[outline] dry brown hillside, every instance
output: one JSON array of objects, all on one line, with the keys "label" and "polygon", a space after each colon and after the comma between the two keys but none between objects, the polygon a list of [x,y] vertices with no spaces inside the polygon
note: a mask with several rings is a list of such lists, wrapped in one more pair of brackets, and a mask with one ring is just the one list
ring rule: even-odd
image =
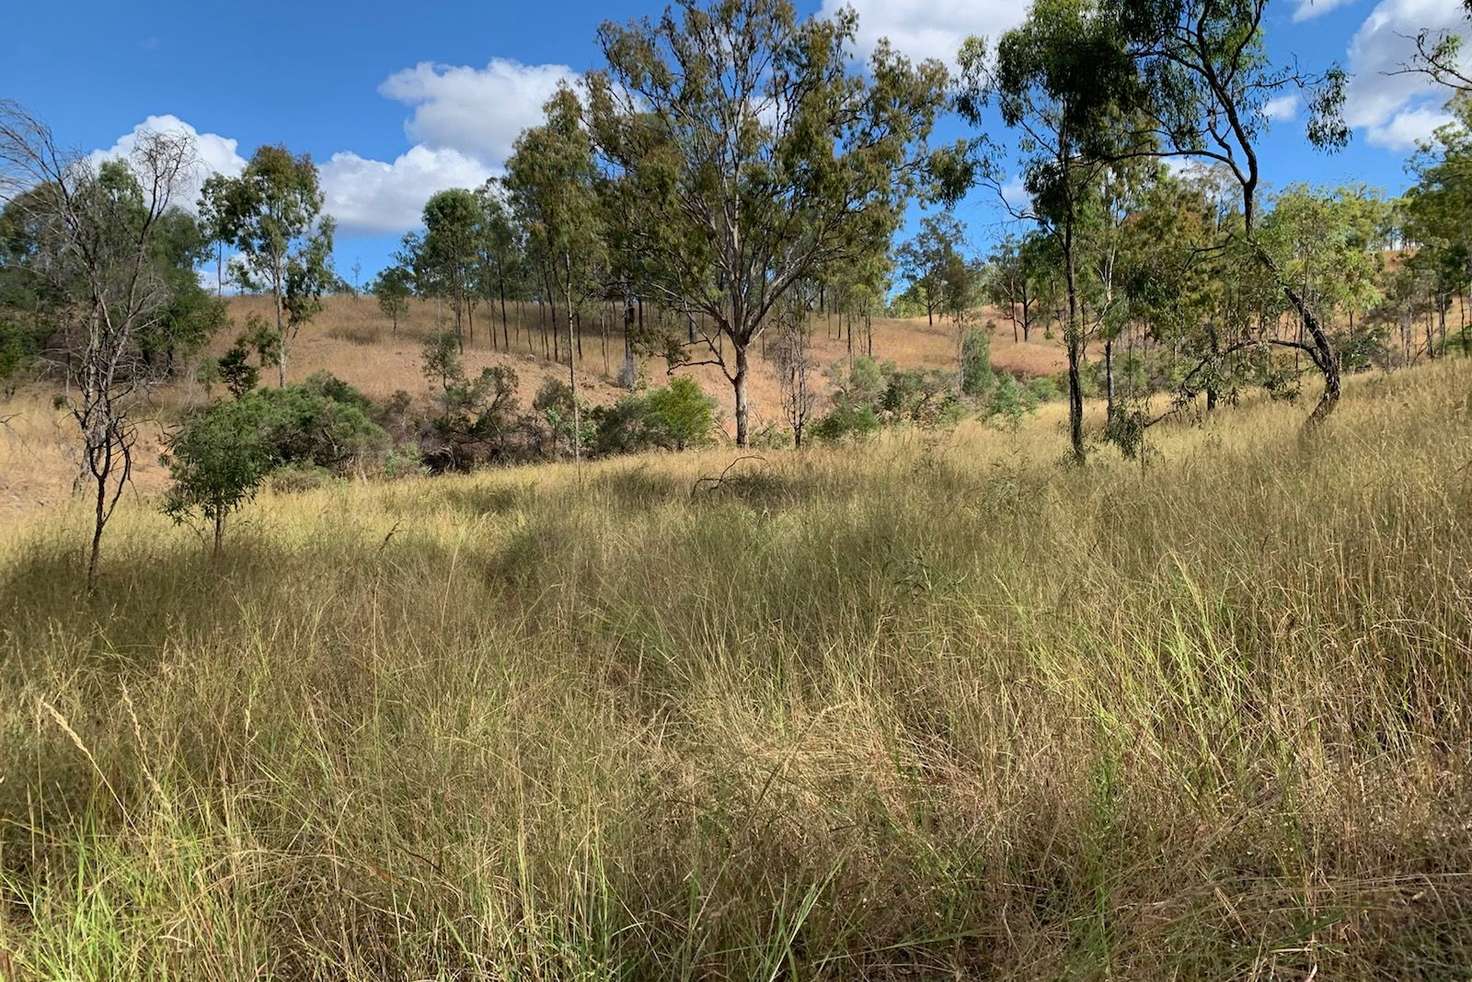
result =
[{"label": "dry brown hillside", "polygon": [[[298,380],[325,369],[379,400],[401,389],[423,399],[429,391],[420,366],[423,339],[449,322],[435,303],[415,303],[395,334],[372,298],[333,297],[320,316],[303,329],[292,350],[288,380]],[[51,404],[51,392],[39,387],[22,394],[6,407],[7,425],[0,428],[0,516],[39,511],[65,502],[78,467],[74,422]],[[566,366],[542,357],[535,305],[519,310],[513,305],[510,318],[511,351],[492,350],[484,310],[478,315],[475,335],[467,340],[465,362],[470,372],[498,363],[512,365],[519,375],[521,404],[527,405],[547,378],[566,378]],[[929,325],[922,319],[878,319],[873,322],[873,354],[903,367],[950,368],[955,361],[955,330],[948,322]],[[134,493],[145,495],[163,490],[168,479],[158,459],[165,434],[183,407],[200,403],[207,395],[197,383],[182,381],[154,392],[147,410],[139,415],[139,447],[135,458]],[[585,325],[578,380],[584,396],[594,403],[612,402],[622,391],[613,383],[622,349],[621,335],[610,331],[605,361],[604,340],[595,322]],[[998,325],[992,336],[992,361],[999,369],[1029,375],[1054,374],[1065,367],[1061,345],[1035,335],[1031,343],[1016,343],[1004,318],[993,316]],[[755,426],[781,421],[776,377],[758,342],[751,388]],[[270,315],[271,301],[266,297],[235,297],[229,302],[233,327],[220,332],[209,353],[218,354],[231,344],[250,314]],[[820,319],[815,332],[816,361],[826,369],[848,357],[847,337],[836,337],[837,319]],[[701,366],[688,369],[718,402],[729,429],[733,410],[732,389],[716,367]],[[647,378],[656,384],[665,376],[664,360],[652,357],[641,366]],[[855,328],[854,354],[864,354],[865,340]],[[830,380],[821,372],[819,387],[826,392]]]},{"label": "dry brown hillside", "polygon": [[[375,398],[385,398],[400,389],[419,397],[427,391],[420,365],[422,341],[431,333],[449,327],[448,313],[432,302],[415,302],[396,335],[372,298],[333,297],[322,314],[304,328],[293,349],[288,380],[300,379],[320,370],[329,371]],[[520,376],[522,403],[528,402],[546,378],[565,378],[566,367],[543,357],[536,305],[510,306],[510,353],[493,347],[487,331],[492,326],[501,334],[499,312],[477,311],[474,337],[467,338],[465,360],[470,374],[492,364],[511,364]],[[949,322],[881,318],[873,321],[873,357],[894,362],[901,368],[950,368],[955,362],[956,332]],[[604,338],[596,322],[585,323],[578,369],[580,386],[590,402],[612,401],[620,394],[615,382],[623,341],[616,327]],[[1013,343],[1011,329],[999,315],[990,317],[999,325],[992,335],[992,361],[999,369],[1026,375],[1054,374],[1066,366],[1060,344],[1035,337],[1030,343]],[[756,422],[777,421],[780,413],[775,372],[758,341],[750,390]],[[815,337],[816,361],[825,368],[843,362],[849,355],[847,336],[837,337],[837,318],[818,321]],[[688,368],[719,403],[729,423],[733,407],[732,389],[716,366]],[[239,326],[250,313],[270,314],[268,297],[238,297],[231,300],[231,315]],[[645,376],[656,383],[665,375],[664,359],[650,358],[642,366]],[[865,339],[855,327],[854,354],[865,354]],[[216,342],[222,350],[235,334],[224,330]],[[826,391],[827,377],[819,381]]]}]

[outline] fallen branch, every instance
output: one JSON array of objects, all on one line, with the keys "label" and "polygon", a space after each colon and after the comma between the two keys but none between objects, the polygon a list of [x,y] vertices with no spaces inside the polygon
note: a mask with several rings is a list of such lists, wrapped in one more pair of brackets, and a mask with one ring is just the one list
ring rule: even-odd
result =
[{"label": "fallen branch", "polygon": [[702,476],[694,482],[690,495],[692,501],[700,491],[710,492],[718,489],[725,484],[732,469],[744,461],[756,460],[766,464],[766,458],[760,455],[748,454],[736,458],[725,467],[719,476]]}]

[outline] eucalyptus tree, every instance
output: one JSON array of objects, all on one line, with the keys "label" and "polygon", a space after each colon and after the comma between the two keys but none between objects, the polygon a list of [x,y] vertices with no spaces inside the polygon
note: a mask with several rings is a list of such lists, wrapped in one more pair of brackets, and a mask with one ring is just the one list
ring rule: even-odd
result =
[{"label": "eucalyptus tree", "polygon": [[170,314],[171,282],[158,261],[162,237],[177,197],[198,166],[194,141],[180,134],[144,132],[126,158],[95,166],[60,148],[49,128],[15,102],[0,99],[0,198],[25,212],[18,217],[35,233],[34,248],[23,259],[35,274],[50,285],[51,315],[69,336],[67,407],[82,436],[82,473],[78,479],[91,485],[93,529],[87,556],[86,583],[89,590],[95,586],[103,533],[132,474],[137,431],[130,414],[150,382],[140,349],[140,341]]},{"label": "eucalyptus tree", "polygon": [[1115,18],[1090,0],[1036,0],[1023,24],[1002,36],[993,55],[981,38],[968,38],[960,52],[963,80],[957,105],[964,118],[981,126],[984,107],[995,100],[1005,123],[1021,132],[1022,177],[1031,206],[1019,216],[1035,223],[1054,240],[1061,256],[1067,306],[1064,337],[1068,361],[1069,434],[1073,460],[1081,463],[1085,457],[1081,368],[1086,334],[1081,316],[1079,282],[1079,229],[1085,201],[1099,175],[1110,162],[1144,151],[1142,136],[1129,124],[1141,89]]},{"label": "eucalyptus tree", "polygon": [[438,295],[448,302],[453,313],[456,342],[462,351],[466,333],[474,338],[474,312],[480,298],[477,277],[480,270],[480,242],[484,228],[482,201],[476,193],[464,188],[451,188],[436,193],[427,200],[422,213],[424,231],[417,241],[415,262],[431,295]]},{"label": "eucalyptus tree", "polygon": [[1458,95],[1450,104],[1455,121],[1438,129],[1431,140],[1425,142],[1412,157],[1408,167],[1416,181],[1402,199],[1406,235],[1418,244],[1412,263],[1416,266],[1421,281],[1432,284],[1443,329],[1448,293],[1465,291],[1472,278],[1472,96]]},{"label": "eucalyptus tree", "polygon": [[400,319],[408,312],[408,304],[413,288],[413,276],[412,271],[399,264],[393,264],[382,270],[372,283],[371,288],[383,314],[391,319],[393,332],[396,336]]},{"label": "eucalyptus tree", "polygon": [[200,211],[211,216],[216,236],[236,250],[231,266],[236,279],[248,290],[263,287],[272,294],[278,345],[278,383],[285,387],[291,345],[300,331],[321,309],[321,297],[336,280],[330,265],[335,223],[323,210],[324,199],[316,167],[308,155],[293,156],[284,146],[260,146],[237,178],[215,174],[204,183]]},{"label": "eucalyptus tree", "polygon": [[581,430],[577,391],[574,327],[578,307],[597,290],[606,263],[591,136],[583,123],[583,106],[574,91],[563,85],[544,106],[545,123],[520,135],[506,166],[505,184],[512,209],[526,230],[530,252],[541,265],[550,297],[564,302],[569,376],[573,405],[575,458],[581,460]]},{"label": "eucalyptus tree", "polygon": [[1029,340],[1037,303],[1035,250],[1027,248],[1027,242],[1010,235],[1001,240],[988,257],[985,290],[987,298],[994,306],[1005,310],[1013,328],[1014,342]]},{"label": "eucalyptus tree", "polygon": [[899,275],[923,306],[929,324],[934,325],[934,313],[946,305],[948,276],[954,273],[952,266],[964,247],[965,231],[960,222],[950,212],[941,212],[924,218],[917,234],[898,248],[896,256]]},{"label": "eucalyptus tree", "polygon": [[493,177],[475,192],[479,203],[481,228],[476,240],[480,287],[487,302],[499,301],[503,346],[510,351],[509,321],[507,311],[507,289],[514,281],[521,258],[517,227],[506,199],[506,191],[501,181]]},{"label": "eucalyptus tree", "polygon": [[1343,147],[1350,136],[1341,115],[1346,77],[1336,66],[1321,72],[1305,72],[1295,64],[1275,65],[1267,55],[1263,26],[1268,0],[1104,0],[1123,35],[1149,97],[1138,100],[1136,110],[1149,117],[1161,153],[1213,163],[1233,178],[1241,203],[1240,231],[1232,231],[1270,273],[1306,328],[1307,340],[1299,341],[1265,333],[1241,339],[1232,348],[1275,346],[1291,348],[1306,354],[1324,378],[1324,391],[1309,419],[1310,425],[1326,418],[1338,402],[1341,389],[1339,357],[1332,339],[1309,302],[1277,268],[1273,257],[1257,238],[1262,175],[1259,146],[1269,124],[1268,102],[1286,94],[1303,93],[1309,106],[1307,134],[1312,145],[1329,151]]},{"label": "eucalyptus tree", "polygon": [[[749,347],[767,326],[774,308],[800,279],[822,280],[826,269],[867,254],[876,242],[887,242],[905,205],[923,178],[942,172],[932,165],[955,158],[932,155],[925,144],[945,99],[947,72],[937,61],[913,65],[881,41],[863,74],[852,65],[857,17],[847,8],[831,17],[800,19],[789,0],[682,0],[656,20],[602,25],[598,36],[608,67],[588,77],[593,135],[609,172],[619,174],[623,193],[638,201],[623,234],[643,258],[645,289],[664,306],[711,324],[711,333],[672,351],[680,361],[718,365],[734,389],[737,445],[747,445],[749,424]],[[944,168],[952,190],[956,170]]]},{"label": "eucalyptus tree", "polygon": [[[1319,189],[1301,183],[1288,186],[1274,197],[1272,210],[1261,221],[1261,236],[1265,248],[1271,253],[1283,278],[1293,284],[1309,308],[1326,316],[1345,315],[1352,336],[1356,319],[1380,304],[1385,229],[1389,219],[1390,205],[1379,195],[1360,185],[1329,190]],[[1307,331],[1307,324],[1300,323],[1301,331]]]}]

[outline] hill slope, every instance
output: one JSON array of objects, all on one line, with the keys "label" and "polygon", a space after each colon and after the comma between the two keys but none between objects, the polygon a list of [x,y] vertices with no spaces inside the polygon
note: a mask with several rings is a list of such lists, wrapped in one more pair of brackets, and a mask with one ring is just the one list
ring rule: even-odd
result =
[{"label": "hill slope", "polygon": [[0,845],[0,954],[26,978],[249,977],[266,965],[283,978],[1427,977],[1472,955],[1472,628],[1469,363],[1451,361],[1385,378],[1359,378],[1316,439],[1302,438],[1299,408],[1251,401],[1200,427],[1163,427],[1148,468],[1101,453],[1087,468],[1063,468],[1056,417],[1008,433],[967,425],[947,435],[892,434],[865,448],[769,453],[711,486],[730,450],[331,488],[256,501],[233,530],[220,562],[146,504],[126,503],[106,546],[104,582],[95,598],[76,592],[84,515],[38,517],[0,539]]}]

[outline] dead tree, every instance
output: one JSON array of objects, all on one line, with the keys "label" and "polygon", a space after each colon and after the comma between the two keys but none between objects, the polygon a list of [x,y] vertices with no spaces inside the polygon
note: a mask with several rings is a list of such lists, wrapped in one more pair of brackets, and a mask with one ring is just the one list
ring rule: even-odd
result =
[{"label": "dead tree", "polygon": [[193,140],[181,134],[143,133],[126,159],[98,163],[59,147],[50,129],[13,100],[0,100],[0,199],[27,210],[26,220],[37,233],[37,248],[28,261],[49,280],[59,299],[53,314],[67,342],[67,404],[82,441],[82,465],[77,487],[88,487],[95,517],[86,566],[87,589],[95,587],[102,536],[132,474],[136,432],[129,413],[151,380],[137,344],[140,336],[164,314],[170,296],[156,259],[158,225],[179,191],[191,180],[197,161]]}]

